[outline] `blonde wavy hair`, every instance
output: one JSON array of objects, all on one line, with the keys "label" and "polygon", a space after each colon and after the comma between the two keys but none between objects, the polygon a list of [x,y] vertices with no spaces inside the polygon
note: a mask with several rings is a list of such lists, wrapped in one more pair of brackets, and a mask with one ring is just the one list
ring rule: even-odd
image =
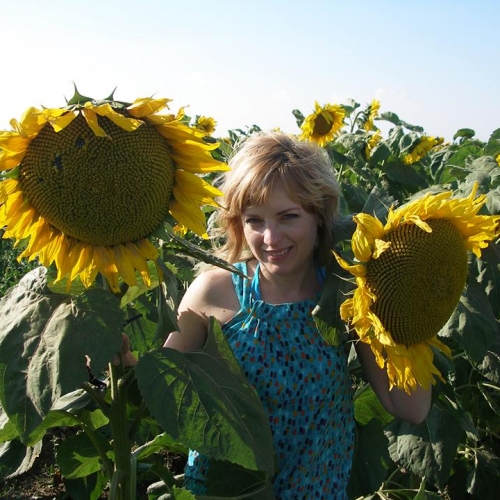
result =
[{"label": "blonde wavy hair", "polygon": [[310,213],[317,214],[319,222],[318,229],[318,239],[315,252],[315,257],[319,265],[325,265],[330,260],[334,227],[339,208],[340,190],[331,162],[326,151],[313,143],[298,140],[296,137],[277,132],[259,132],[245,139],[235,151],[228,161],[231,170],[225,173],[219,188],[225,195],[218,200],[221,206],[215,217],[216,234],[223,239],[223,244],[216,249],[216,254],[232,263],[252,257],[243,233],[242,212],[248,207],[260,204],[266,201],[278,181],[283,183],[289,197]]}]

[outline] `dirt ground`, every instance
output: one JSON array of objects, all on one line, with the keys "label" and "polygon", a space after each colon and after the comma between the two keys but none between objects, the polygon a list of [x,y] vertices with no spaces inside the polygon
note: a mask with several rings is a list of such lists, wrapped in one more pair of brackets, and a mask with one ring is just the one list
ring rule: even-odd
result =
[{"label": "dirt ground", "polygon": [[[44,440],[40,457],[38,457],[33,466],[29,471],[17,477],[6,480],[0,479],[0,500],[71,500],[70,496],[66,494],[63,480],[59,471],[55,463],[55,448],[57,440],[48,435]],[[184,458],[166,453],[165,458],[166,465],[174,475],[182,472],[184,465]],[[148,484],[138,484],[137,500],[147,499],[146,491]],[[108,492],[105,490],[100,498],[104,500],[108,498]]]}]

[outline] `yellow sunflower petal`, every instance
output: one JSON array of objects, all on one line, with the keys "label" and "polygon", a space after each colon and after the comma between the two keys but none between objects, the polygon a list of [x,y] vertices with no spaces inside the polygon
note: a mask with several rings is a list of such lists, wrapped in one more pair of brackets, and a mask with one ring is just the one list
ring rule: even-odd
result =
[{"label": "yellow sunflower petal", "polygon": [[365,213],[357,213],[353,218],[356,223],[362,228],[363,232],[367,233],[372,236],[373,239],[382,239],[385,235],[384,227],[380,221],[375,217]]},{"label": "yellow sunflower petal", "polygon": [[391,242],[388,242],[380,239],[376,239],[374,243],[374,248],[372,256],[373,260],[379,258],[382,253],[387,250],[391,246]]},{"label": "yellow sunflower petal", "polygon": [[113,251],[115,255],[115,260],[117,264],[118,271],[125,281],[129,286],[133,286],[137,284],[135,270],[135,268],[131,254],[127,247],[123,245],[117,245],[113,247]]},{"label": "yellow sunflower petal", "polygon": [[18,166],[20,162],[25,155],[25,151],[17,153],[13,153],[5,150],[0,153],[0,170],[10,170]]},{"label": "yellow sunflower petal", "polygon": [[366,275],[366,270],[365,266],[361,264],[357,265],[351,265],[343,259],[336,252],[332,252],[341,267],[351,272],[354,276],[358,277],[362,277]]},{"label": "yellow sunflower petal", "polygon": [[2,132],[0,135],[0,149],[7,151],[11,153],[15,153],[24,152],[31,141],[28,139],[21,136],[17,133],[13,132]]},{"label": "yellow sunflower petal", "polygon": [[12,127],[17,133],[23,137],[30,139],[34,138],[48,121],[41,110],[31,107],[24,112],[20,121],[13,119],[10,123]]},{"label": "yellow sunflower petal", "polygon": [[156,99],[150,98],[138,98],[130,106],[126,107],[130,114],[138,118],[142,118],[155,113],[166,107],[169,102],[171,102],[171,99],[165,98]]},{"label": "yellow sunflower petal", "polygon": [[129,242],[124,245],[128,248],[129,254],[134,266],[140,273],[144,283],[147,287],[151,286],[151,279],[149,271],[145,258],[141,256],[137,247],[134,243]]},{"label": "yellow sunflower petal", "polygon": [[169,209],[172,216],[194,232],[205,239],[208,239],[208,235],[206,231],[205,218],[203,212],[196,206],[190,203],[182,204],[175,199],[170,205]]},{"label": "yellow sunflower petal", "polygon": [[157,248],[147,239],[142,239],[135,242],[134,243],[140,255],[144,258],[148,260],[155,261],[159,257],[159,253]]},{"label": "yellow sunflower petal", "polygon": [[93,248],[93,259],[98,269],[107,280],[109,282],[111,290],[114,292],[119,292],[119,274],[114,256],[111,249],[109,247],[101,246],[97,246]]},{"label": "yellow sunflower petal", "polygon": [[68,112],[68,113],[55,117],[49,120],[49,122],[53,128],[55,132],[59,132],[60,131],[66,127],[76,118],[76,114],[71,112]]},{"label": "yellow sunflower petal", "polygon": [[135,119],[127,117],[117,112],[113,109],[109,103],[98,105],[94,105],[89,102],[85,103],[85,108],[91,110],[98,115],[106,117],[114,123],[126,131],[131,132],[135,130],[144,123],[140,120]]},{"label": "yellow sunflower petal", "polygon": [[98,121],[97,115],[93,109],[82,109],[83,116],[85,117],[86,121],[90,128],[97,137],[109,137],[107,133],[99,126]]}]

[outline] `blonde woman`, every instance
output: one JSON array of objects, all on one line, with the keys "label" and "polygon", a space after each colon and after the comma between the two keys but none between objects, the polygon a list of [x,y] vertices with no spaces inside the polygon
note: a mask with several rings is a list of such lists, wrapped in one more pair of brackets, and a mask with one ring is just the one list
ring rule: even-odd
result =
[{"label": "blonde woman", "polygon": [[[219,268],[208,269],[195,279],[184,296],[178,311],[179,330],[170,334],[164,346],[185,352],[201,349],[205,344],[210,316],[217,319],[248,380],[256,389],[269,416],[277,458],[278,471],[272,481],[276,498],[282,500],[317,498],[327,500],[346,499],[354,442],[354,422],[350,380],[347,368],[348,344],[333,346],[326,343],[318,332],[311,314],[319,298],[324,278],[324,269],[330,258],[340,193],[328,156],[322,148],[280,133],[259,133],[245,140],[230,161],[231,169],[225,176],[221,190],[224,194],[216,222],[226,241],[218,252],[247,275],[248,280]],[[368,346],[358,341],[356,348],[366,376],[385,408],[395,416],[414,423],[422,422],[430,408],[431,392],[420,389],[410,396],[396,389],[389,391],[386,373],[378,367]],[[207,458],[191,451],[186,469],[186,487],[196,494],[206,494],[206,479],[210,464]]]}]

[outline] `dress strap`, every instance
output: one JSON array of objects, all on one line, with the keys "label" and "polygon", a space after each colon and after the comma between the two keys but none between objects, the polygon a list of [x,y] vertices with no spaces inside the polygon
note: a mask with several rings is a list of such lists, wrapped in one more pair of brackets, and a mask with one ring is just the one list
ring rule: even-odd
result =
[{"label": "dress strap", "polygon": [[233,285],[239,301],[241,307],[245,309],[250,308],[253,300],[251,288],[251,281],[247,277],[247,265],[246,261],[242,261],[234,264],[237,269],[243,273],[244,277],[239,274],[235,273],[232,274],[232,279]]},{"label": "dress strap", "polygon": [[254,301],[255,300],[261,300],[260,287],[260,262],[257,262],[252,280],[250,290],[251,288],[251,295]]}]

